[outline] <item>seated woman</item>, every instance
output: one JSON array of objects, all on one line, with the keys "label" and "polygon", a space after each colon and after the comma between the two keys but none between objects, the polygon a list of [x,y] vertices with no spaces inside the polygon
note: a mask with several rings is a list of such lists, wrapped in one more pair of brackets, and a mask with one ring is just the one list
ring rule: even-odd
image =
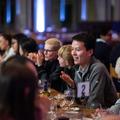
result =
[{"label": "seated woman", "polygon": [[20,55],[21,44],[22,44],[28,40],[28,38],[25,34],[21,33],[17,33],[19,34],[14,34],[12,37],[12,45],[11,45],[14,51],[17,55]]},{"label": "seated woman", "polygon": [[71,45],[63,45],[58,51],[58,59],[60,66],[61,67],[57,68],[55,72],[50,76],[51,86],[53,88],[59,91],[60,92],[64,92],[64,90],[66,90],[68,85],[67,84],[67,83],[60,78],[61,72],[62,71],[63,71],[68,74],[72,77],[74,76],[74,70],[73,68],[74,62],[73,58],[71,54]]},{"label": "seated woman", "polygon": [[39,74],[39,80],[43,81],[44,80],[48,80],[49,83],[50,76],[53,74],[54,74],[54,73],[59,66],[59,63],[57,59],[58,55],[58,51],[59,49],[62,45],[61,41],[56,38],[49,38],[51,39],[47,39],[45,42],[44,48],[43,52],[42,50],[39,50],[37,54],[33,53],[29,53],[28,55],[28,59],[29,58],[33,61],[34,61],[37,66],[37,70]]},{"label": "seated woman", "polygon": [[[41,108],[41,104],[45,104],[43,102],[39,101],[39,104],[36,104],[36,97],[37,83],[38,77],[36,69],[34,65],[30,60],[25,57],[21,56],[14,56],[10,58],[5,62],[1,65],[0,72],[0,120],[34,120],[38,119],[38,117],[42,120],[43,109]],[[38,103],[38,99],[37,98],[37,103]],[[36,113],[36,109],[37,107],[37,111]],[[38,109],[39,107],[39,111],[38,113]],[[46,100],[45,101],[46,103]]]}]

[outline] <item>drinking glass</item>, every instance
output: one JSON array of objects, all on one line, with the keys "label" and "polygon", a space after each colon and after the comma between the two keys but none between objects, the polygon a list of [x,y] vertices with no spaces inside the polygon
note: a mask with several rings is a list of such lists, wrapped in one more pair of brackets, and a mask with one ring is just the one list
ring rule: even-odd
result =
[{"label": "drinking glass", "polygon": [[[64,95],[66,100],[68,103],[68,110],[70,107],[71,106],[74,104],[75,100],[75,94],[74,90],[70,89],[64,91]],[[67,100],[68,100],[69,101],[67,101]]]},{"label": "drinking glass", "polygon": [[44,90],[44,81],[40,80],[38,80],[38,89],[41,94]]}]

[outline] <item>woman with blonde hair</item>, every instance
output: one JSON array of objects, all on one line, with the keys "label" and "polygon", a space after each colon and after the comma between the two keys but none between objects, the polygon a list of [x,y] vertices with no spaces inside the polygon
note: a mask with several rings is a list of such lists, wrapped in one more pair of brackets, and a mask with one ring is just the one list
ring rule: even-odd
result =
[{"label": "woman with blonde hair", "polygon": [[[58,52],[58,56],[59,64],[64,67],[65,66],[70,67],[74,65],[74,61],[72,56],[71,53],[71,48],[72,50],[71,45],[65,45],[61,47]],[[64,63],[59,61],[62,59],[62,62],[63,60],[65,65],[62,65],[62,63]]]},{"label": "woman with blonde hair", "polygon": [[63,71],[68,74],[72,77],[74,76],[74,70],[73,68],[74,62],[73,58],[71,54],[71,45],[63,45],[58,51],[58,59],[60,66],[50,77],[51,83],[51,87],[59,91],[60,92],[64,92],[64,90],[66,90],[68,85],[60,78],[61,72],[62,71]]}]

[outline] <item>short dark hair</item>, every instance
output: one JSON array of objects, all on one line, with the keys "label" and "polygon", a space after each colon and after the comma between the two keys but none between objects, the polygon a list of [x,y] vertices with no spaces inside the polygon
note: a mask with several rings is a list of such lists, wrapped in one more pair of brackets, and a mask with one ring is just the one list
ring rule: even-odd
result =
[{"label": "short dark hair", "polygon": [[10,34],[4,33],[0,33],[0,37],[1,35],[7,42],[8,40],[9,46],[11,46],[11,42],[12,36]]},{"label": "short dark hair", "polygon": [[27,39],[28,38],[25,34],[21,33],[16,33],[18,34],[15,34],[11,37],[19,41],[22,39]]},{"label": "short dark hair", "polygon": [[111,30],[110,27],[109,27],[104,26],[100,28],[99,32],[99,36],[103,35],[104,36],[108,35],[108,34],[110,31]]},{"label": "short dark hair", "polygon": [[83,42],[87,50],[93,49],[94,51],[95,47],[96,40],[95,37],[91,34],[86,32],[82,32],[72,37],[72,41],[75,41],[73,40]]},{"label": "short dark hair", "polygon": [[25,41],[20,43],[20,45],[23,51],[26,52],[30,53],[31,52],[38,52],[38,46],[35,40],[31,38],[27,38],[29,39]]}]

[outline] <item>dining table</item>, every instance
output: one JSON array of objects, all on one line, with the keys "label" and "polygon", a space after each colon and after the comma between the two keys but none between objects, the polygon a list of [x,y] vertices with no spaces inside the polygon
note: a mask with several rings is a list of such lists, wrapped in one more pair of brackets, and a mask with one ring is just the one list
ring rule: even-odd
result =
[{"label": "dining table", "polygon": [[46,91],[41,91],[41,89],[38,93],[39,96],[41,97],[46,96],[51,102],[50,107],[49,105],[49,110],[47,112],[47,120],[93,120],[93,116],[95,112],[95,109],[91,108],[88,108],[84,105],[78,104],[75,99],[71,98],[68,97],[68,98],[62,93],[59,92],[53,89],[51,89],[49,88],[47,92],[48,92],[46,95]]}]

